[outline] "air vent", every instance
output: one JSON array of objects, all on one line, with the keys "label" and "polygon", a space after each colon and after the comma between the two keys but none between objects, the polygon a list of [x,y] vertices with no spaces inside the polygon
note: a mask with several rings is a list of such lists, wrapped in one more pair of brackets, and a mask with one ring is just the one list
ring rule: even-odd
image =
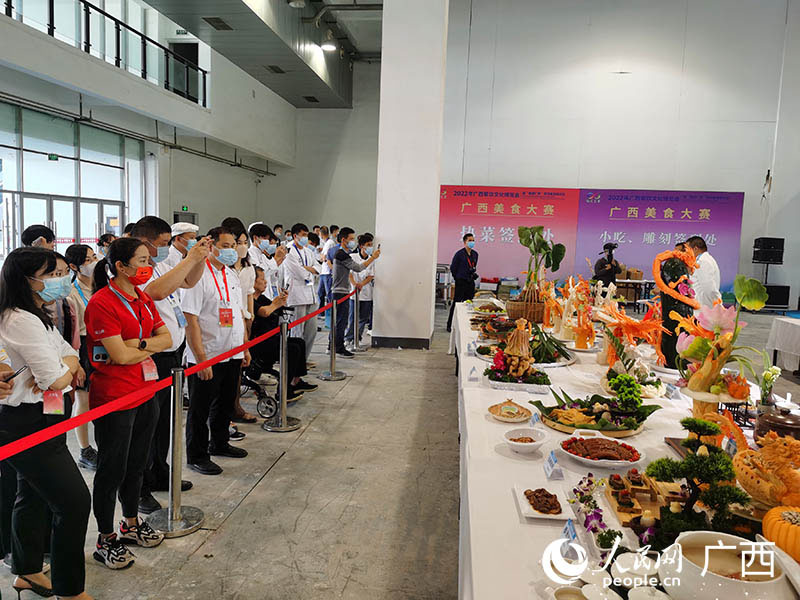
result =
[{"label": "air vent", "polygon": [[231,26],[220,17],[203,17],[204,22],[205,21],[216,30],[227,31],[234,30]]},{"label": "air vent", "polygon": [[265,68],[269,71],[275,74],[284,74],[287,72],[277,65],[267,65]]},{"label": "air vent", "polygon": [[319,103],[319,100],[314,96],[303,96],[303,97],[307,102],[312,103]]}]

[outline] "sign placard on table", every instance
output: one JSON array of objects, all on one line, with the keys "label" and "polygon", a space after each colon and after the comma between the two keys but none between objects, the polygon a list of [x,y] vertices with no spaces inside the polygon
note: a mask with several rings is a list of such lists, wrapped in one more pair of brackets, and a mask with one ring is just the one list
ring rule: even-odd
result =
[{"label": "sign placard on table", "polygon": [[545,238],[565,244],[567,253],[557,274],[564,276],[574,272],[578,207],[578,189],[465,186],[443,185],[441,189],[440,200],[438,263],[449,265],[454,253],[463,246],[462,239],[465,232],[474,233],[476,241],[475,249],[479,254],[478,273],[484,277],[519,277],[524,284],[521,273],[526,270],[530,252],[519,243],[518,226],[543,225]]},{"label": "sign placard on table", "polygon": [[462,247],[462,237],[467,232],[474,233],[480,258],[477,272],[483,277],[518,277],[527,267],[529,251],[518,243],[517,226],[544,225],[546,238],[565,244],[568,251],[556,276],[561,278],[578,272],[588,278],[593,273],[586,259],[593,265],[606,242],[619,243],[616,258],[628,266],[642,269],[646,278],[651,278],[653,257],[693,235],[702,235],[720,267],[722,290],[729,290],[737,273],[744,193],[735,192],[714,192],[537,188],[441,185],[438,263],[449,264],[455,251]]}]

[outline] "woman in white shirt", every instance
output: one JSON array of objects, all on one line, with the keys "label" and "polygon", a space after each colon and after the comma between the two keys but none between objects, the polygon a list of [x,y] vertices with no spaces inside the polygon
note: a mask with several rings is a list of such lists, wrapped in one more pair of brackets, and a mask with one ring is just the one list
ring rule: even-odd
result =
[{"label": "woman in white shirt", "polygon": [[[55,252],[33,247],[14,250],[7,256],[0,274],[0,344],[7,352],[10,365],[14,371],[26,367],[16,378],[10,396],[0,399],[0,444],[4,445],[45,428],[48,424],[48,415],[64,411],[64,393],[73,385],[82,385],[85,374],[79,363],[78,353],[66,342],[55,327],[45,307],[69,294],[70,279],[67,269],[59,273]],[[18,590],[29,589],[41,596],[87,600],[91,597],[84,592],[85,572],[84,547],[90,504],[89,492],[66,446],[66,437],[62,435],[6,459],[18,474],[17,498],[13,513],[12,572],[17,575],[13,585]],[[46,528],[51,523],[45,518],[48,506],[52,511],[51,582],[42,572]]]}]

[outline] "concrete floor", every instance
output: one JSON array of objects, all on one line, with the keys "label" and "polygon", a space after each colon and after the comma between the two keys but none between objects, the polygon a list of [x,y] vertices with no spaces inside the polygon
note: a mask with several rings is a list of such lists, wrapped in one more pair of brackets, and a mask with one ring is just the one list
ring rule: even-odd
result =
[{"label": "concrete floor", "polygon": [[[312,374],[307,379],[320,384],[320,389],[290,406],[289,413],[303,420],[303,427],[294,433],[264,433],[259,424],[238,426],[248,437],[238,444],[251,454],[245,459],[218,459],[225,472],[215,478],[184,470],[184,478],[194,481],[194,489],[182,495],[185,504],[201,508],[207,516],[203,529],[189,536],[167,540],[155,549],[135,549],[136,563],[126,571],[110,571],[91,557],[97,530],[92,516],[86,545],[87,591],[98,599],[191,599],[204,600],[368,598],[447,599],[457,596],[458,534],[458,450],[457,393],[453,358],[446,355],[448,334],[436,333],[432,350],[372,349],[352,360],[337,360],[337,368],[349,374],[342,382],[321,382]],[[324,343],[319,337],[311,358],[319,364],[315,373],[327,367]],[[2,597],[12,597],[11,576],[2,576]],[[167,493],[156,493],[156,497],[166,505]],[[243,403],[255,415],[252,398]],[[82,469],[91,489],[92,474]]]},{"label": "concrete floor", "polygon": [[[226,472],[215,478],[184,471],[184,477],[192,480],[196,487],[183,495],[184,503],[201,508],[207,516],[203,529],[187,537],[168,540],[156,549],[136,549],[137,563],[126,571],[112,572],[90,558],[97,531],[92,517],[87,542],[87,590],[97,599],[186,599],[219,600],[349,598],[356,599],[445,599],[457,596],[458,510],[458,454],[457,395],[453,358],[446,355],[448,336],[442,329],[447,314],[437,309],[437,329],[431,351],[379,349],[337,363],[349,376],[344,382],[320,382],[320,389],[290,407],[290,415],[302,418],[303,428],[290,434],[263,433],[258,424],[239,426],[249,435],[240,445],[251,453],[245,460],[219,459]],[[740,339],[741,343],[764,349],[772,319],[770,315],[745,315],[748,324]],[[800,399],[800,381],[786,372],[775,391]],[[319,337],[312,358],[325,368],[324,341]],[[12,597],[10,575],[0,581],[3,596]],[[249,411],[256,413],[251,399],[244,400]],[[90,488],[92,474],[83,470]],[[156,497],[166,504],[165,492]]]}]

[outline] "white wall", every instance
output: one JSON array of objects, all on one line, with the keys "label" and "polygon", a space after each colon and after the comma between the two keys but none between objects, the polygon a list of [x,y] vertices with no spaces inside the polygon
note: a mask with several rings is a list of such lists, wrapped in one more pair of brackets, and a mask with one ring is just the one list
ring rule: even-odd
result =
[{"label": "white wall", "polygon": [[784,265],[771,267],[769,277],[770,283],[792,285],[789,307],[796,308],[800,291],[800,239],[796,236],[800,222],[800,105],[797,100],[800,95],[800,0],[790,0],[780,108],[778,122],[772,192],[763,210],[769,222],[765,230],[768,237],[785,237]]},{"label": "white wall", "polygon": [[[442,178],[444,184],[711,190],[746,192],[739,270],[751,274],[752,239],[766,231],[760,196],[766,170],[771,166],[781,69],[787,0],[482,0],[451,0]],[[620,76],[613,71],[631,71]]]},{"label": "white wall", "polygon": [[295,169],[273,168],[279,176],[267,178],[259,188],[259,219],[271,224],[279,222],[285,225],[302,220],[310,226],[315,224],[351,226],[358,231],[374,231],[377,165],[380,68],[378,64],[356,63],[354,69],[353,109],[297,109],[297,147]]},{"label": "white wall", "polygon": [[[162,88],[55,39],[28,26],[3,17],[0,21],[0,64],[57,84],[69,90],[86,94],[139,115],[180,127],[197,135],[204,135],[282,164],[290,165],[294,163],[295,108],[219,54],[211,51],[211,73],[209,77],[209,108],[205,109]],[[6,83],[0,79],[0,89],[7,89]],[[72,94],[71,102],[76,103],[77,94]]]},{"label": "white wall", "polygon": [[225,217],[232,216],[239,217],[246,225],[255,220],[257,191],[256,175],[247,171],[212,161],[180,151],[163,148],[158,151],[158,161],[159,215],[171,224],[173,211],[179,211],[183,205],[188,205],[190,212],[198,213],[201,233],[220,224]]}]

